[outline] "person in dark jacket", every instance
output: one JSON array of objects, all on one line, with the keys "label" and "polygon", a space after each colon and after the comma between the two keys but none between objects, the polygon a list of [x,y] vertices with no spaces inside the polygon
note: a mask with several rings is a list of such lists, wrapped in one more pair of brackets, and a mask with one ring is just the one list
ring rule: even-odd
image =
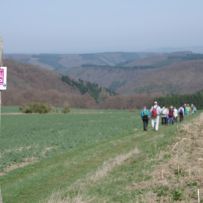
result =
[{"label": "person in dark jacket", "polygon": [[168,123],[170,124],[174,124],[174,107],[172,106],[170,106],[168,116]]},{"label": "person in dark jacket", "polygon": [[184,119],[184,115],[185,109],[184,111],[184,106],[181,106],[178,110],[179,117],[179,121],[182,122]]},{"label": "person in dark jacket", "polygon": [[144,108],[141,110],[140,115],[142,119],[143,123],[143,130],[146,131],[147,131],[149,118],[150,118],[150,112],[145,105]]}]

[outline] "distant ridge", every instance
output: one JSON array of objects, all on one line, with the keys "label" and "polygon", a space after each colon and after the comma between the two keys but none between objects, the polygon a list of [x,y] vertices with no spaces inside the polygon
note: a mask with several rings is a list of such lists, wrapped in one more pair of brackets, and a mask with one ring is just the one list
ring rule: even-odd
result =
[{"label": "distant ridge", "polygon": [[117,92],[122,95],[135,95],[144,94],[154,96],[158,96],[170,94],[176,94],[195,93],[203,88],[203,54],[199,54],[188,51],[181,51],[179,52],[166,53],[138,52],[118,52],[106,53],[84,54],[53,54],[17,55],[19,54],[11,55],[6,55],[7,58],[11,58],[24,63],[39,65],[47,69],[51,69],[61,74],[66,75],[77,80],[81,79],[89,82],[98,84],[102,86]]}]

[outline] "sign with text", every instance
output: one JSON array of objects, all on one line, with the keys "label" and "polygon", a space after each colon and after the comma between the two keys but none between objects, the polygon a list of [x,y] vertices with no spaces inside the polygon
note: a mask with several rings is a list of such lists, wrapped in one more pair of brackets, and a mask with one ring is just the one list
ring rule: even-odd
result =
[{"label": "sign with text", "polygon": [[0,92],[2,90],[6,90],[7,88],[7,67],[0,67]]}]

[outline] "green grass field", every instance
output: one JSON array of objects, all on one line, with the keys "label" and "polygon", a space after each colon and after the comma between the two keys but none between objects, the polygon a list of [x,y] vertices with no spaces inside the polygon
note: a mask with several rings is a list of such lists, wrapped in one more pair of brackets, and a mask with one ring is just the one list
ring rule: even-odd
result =
[{"label": "green grass field", "polygon": [[14,113],[19,112],[19,107],[15,106],[6,106],[2,107],[1,111],[2,109],[2,113]]},{"label": "green grass field", "polygon": [[[26,115],[2,115],[2,123],[0,139],[0,171],[3,175],[0,176],[0,182],[3,199],[3,202],[9,203],[38,202],[45,202],[58,191],[61,197],[67,197],[74,198],[82,191],[86,197],[95,200],[92,202],[132,202],[136,199],[138,194],[144,191],[136,190],[129,190],[128,187],[133,183],[148,178],[144,172],[149,171],[157,164],[155,158],[160,151],[165,149],[168,145],[172,143],[176,135],[177,125],[166,127],[162,127],[158,133],[151,130],[150,128],[148,132],[143,132],[142,125],[138,112],[121,111],[111,110],[78,110],[74,109],[68,114],[52,114],[40,115],[36,114]],[[136,148],[140,152],[131,156],[115,167],[97,181],[88,184],[88,177],[109,161],[122,154],[126,154]],[[3,109],[3,112],[11,112],[18,108],[12,107],[12,109]],[[73,186],[84,183],[86,189]]]}]

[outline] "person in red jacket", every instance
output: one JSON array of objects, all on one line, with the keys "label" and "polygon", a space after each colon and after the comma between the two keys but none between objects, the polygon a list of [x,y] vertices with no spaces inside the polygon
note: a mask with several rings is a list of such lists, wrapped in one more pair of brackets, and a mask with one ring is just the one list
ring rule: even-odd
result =
[{"label": "person in red jacket", "polygon": [[153,106],[152,106],[150,110],[151,114],[151,120],[152,128],[156,131],[158,131],[159,127],[159,123],[161,111],[161,109],[157,102],[158,101],[155,101]]}]

